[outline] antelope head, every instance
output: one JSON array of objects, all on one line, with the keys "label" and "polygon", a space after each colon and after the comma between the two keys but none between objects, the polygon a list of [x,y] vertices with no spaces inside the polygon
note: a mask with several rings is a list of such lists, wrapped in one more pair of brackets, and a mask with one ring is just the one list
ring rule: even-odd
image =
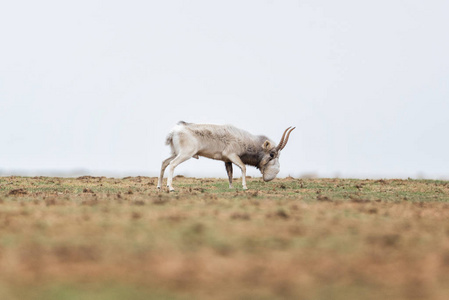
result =
[{"label": "antelope head", "polygon": [[296,127],[288,127],[284,132],[280,141],[276,147],[270,140],[266,140],[262,146],[263,150],[263,157],[259,165],[260,170],[263,175],[263,180],[267,182],[272,180],[276,177],[280,170],[279,158],[281,150],[285,147],[288,141],[290,134]]}]

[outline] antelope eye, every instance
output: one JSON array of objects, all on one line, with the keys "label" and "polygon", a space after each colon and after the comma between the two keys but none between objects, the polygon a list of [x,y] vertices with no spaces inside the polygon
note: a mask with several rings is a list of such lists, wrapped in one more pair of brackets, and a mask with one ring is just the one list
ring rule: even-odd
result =
[{"label": "antelope eye", "polygon": [[270,153],[270,157],[273,158],[274,157],[274,153]]}]

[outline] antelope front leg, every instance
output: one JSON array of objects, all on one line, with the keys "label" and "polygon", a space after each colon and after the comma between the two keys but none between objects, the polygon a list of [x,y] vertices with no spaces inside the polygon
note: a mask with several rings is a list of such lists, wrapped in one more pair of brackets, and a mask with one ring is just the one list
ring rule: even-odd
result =
[{"label": "antelope front leg", "polygon": [[241,169],[242,173],[242,186],[243,190],[247,190],[248,189],[246,183],[246,167],[244,163],[243,163],[238,155],[234,154],[228,154],[230,155],[226,155],[231,162],[235,164]]},{"label": "antelope front leg", "polygon": [[229,182],[229,188],[231,189],[233,188],[232,184],[232,180],[233,172],[232,162],[225,162],[225,165],[228,176]]}]

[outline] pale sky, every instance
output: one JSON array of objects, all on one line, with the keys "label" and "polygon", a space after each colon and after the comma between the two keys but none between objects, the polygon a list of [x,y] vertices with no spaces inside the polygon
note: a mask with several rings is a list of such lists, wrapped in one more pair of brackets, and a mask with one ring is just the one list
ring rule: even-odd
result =
[{"label": "pale sky", "polygon": [[[403,177],[449,178],[448,139],[449,117],[449,1],[382,0],[378,1],[260,1],[90,1],[4,1],[0,6],[0,174],[45,175],[71,172],[106,176],[157,175],[162,160],[169,156],[169,148],[164,144],[165,136],[179,120],[197,123],[232,124],[256,134],[263,134],[278,142],[284,129],[290,126],[297,126],[281,156],[281,177],[314,173],[321,177]],[[197,177],[226,176],[223,162],[202,158],[181,164],[174,173]],[[260,176],[259,170],[250,167],[247,175]],[[235,167],[235,176],[240,176],[240,170]]]}]

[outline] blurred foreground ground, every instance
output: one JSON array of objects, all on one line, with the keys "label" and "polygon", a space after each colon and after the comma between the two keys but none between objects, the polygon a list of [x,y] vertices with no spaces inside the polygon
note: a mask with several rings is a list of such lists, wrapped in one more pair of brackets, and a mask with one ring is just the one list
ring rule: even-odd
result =
[{"label": "blurred foreground ground", "polygon": [[265,183],[257,179],[248,179],[249,191],[242,191],[239,179],[235,181],[236,190],[228,190],[226,179],[197,179],[177,177],[174,182],[177,192],[156,191],[156,178],[134,177],[120,179],[84,176],[79,178],[25,177],[0,177],[0,299],[263,299],[445,299],[449,293],[449,181],[411,180],[294,179],[288,178]]}]

